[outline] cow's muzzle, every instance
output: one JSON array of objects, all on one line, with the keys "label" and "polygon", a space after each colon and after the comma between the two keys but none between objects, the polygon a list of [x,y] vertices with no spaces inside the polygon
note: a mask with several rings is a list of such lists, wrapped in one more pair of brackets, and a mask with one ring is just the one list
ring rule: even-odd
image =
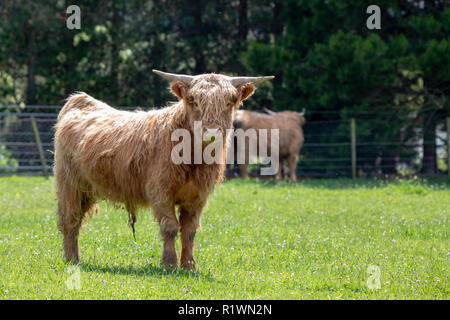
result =
[{"label": "cow's muzzle", "polygon": [[220,137],[222,135],[222,131],[220,127],[217,125],[210,125],[208,126],[204,126],[203,131],[203,141],[206,142],[212,142],[216,140],[216,138]]}]

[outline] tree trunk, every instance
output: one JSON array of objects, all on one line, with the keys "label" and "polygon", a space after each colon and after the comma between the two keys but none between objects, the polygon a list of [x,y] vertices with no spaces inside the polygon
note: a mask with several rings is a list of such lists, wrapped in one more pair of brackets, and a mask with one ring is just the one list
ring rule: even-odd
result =
[{"label": "tree trunk", "polygon": [[202,22],[203,5],[202,1],[196,1],[193,10],[193,16],[195,23],[195,29],[194,33],[195,43],[197,47],[193,50],[195,54],[195,61],[196,61],[194,70],[195,74],[201,74],[205,72],[206,67],[206,63],[204,55],[204,51],[202,50],[201,43],[198,42],[203,38],[203,20]]},{"label": "tree trunk", "polygon": [[238,14],[239,18],[238,27],[238,36],[241,41],[241,45],[245,45],[246,43],[247,36],[248,32],[248,19],[247,15],[248,9],[248,5],[247,0],[241,0],[239,1]]},{"label": "tree trunk", "polygon": [[35,33],[31,28],[28,32],[28,50],[27,55],[28,53],[27,66],[27,78],[26,97],[25,101],[26,105],[35,105],[37,101],[36,96],[35,68],[36,66],[35,56],[36,52]]},{"label": "tree trunk", "polygon": [[276,36],[280,35],[282,33],[283,29],[283,22],[281,14],[282,13],[283,5],[283,0],[277,0],[274,2],[273,15],[271,26],[271,33],[272,33]]},{"label": "tree trunk", "polygon": [[118,57],[118,46],[119,36],[118,38],[119,30],[119,16],[117,0],[113,0],[112,7],[113,15],[112,19],[111,42],[112,40],[111,47],[111,87],[112,99],[113,99],[112,103],[117,104],[119,99],[119,95],[118,72],[118,66],[119,62]]},{"label": "tree trunk", "polygon": [[[153,23],[153,30],[152,34],[153,38],[153,46],[151,50],[151,59],[155,64],[155,69],[161,69],[161,66],[157,64],[162,60],[162,56],[164,53],[163,43],[160,40],[159,36],[160,32],[159,23],[159,9],[161,5],[160,1],[158,0],[154,2],[152,19]],[[164,80],[159,77],[153,77],[154,89],[154,95],[153,97],[155,106],[159,106],[164,104],[163,94],[162,93],[166,84],[165,80]]]},{"label": "tree trunk", "polygon": [[388,152],[384,149],[383,154],[383,155],[381,159],[381,166],[383,174],[391,175],[396,174],[397,174],[396,165],[397,167],[397,159],[398,155],[397,152]]},{"label": "tree trunk", "polygon": [[437,168],[436,164],[437,160],[436,155],[436,127],[437,121],[435,112],[430,112],[432,113],[428,113],[424,116],[423,133],[423,156],[422,173],[427,174],[437,174]]}]

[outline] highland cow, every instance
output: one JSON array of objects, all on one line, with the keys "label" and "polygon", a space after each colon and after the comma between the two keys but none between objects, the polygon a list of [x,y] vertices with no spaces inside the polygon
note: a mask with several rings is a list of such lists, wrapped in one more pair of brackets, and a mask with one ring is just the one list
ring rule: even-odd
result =
[{"label": "highland cow", "polygon": [[[254,129],[257,133],[261,129],[279,129],[279,162],[278,171],[276,174],[276,181],[282,181],[282,173],[283,161],[286,160],[289,167],[290,178],[293,183],[297,182],[296,170],[297,158],[304,141],[303,131],[302,127],[305,122],[305,109],[301,112],[290,111],[276,112],[266,109],[264,110],[268,114],[243,110],[237,110],[233,125],[237,129],[241,129],[245,130]],[[241,176],[248,177],[247,168],[251,160],[255,155],[251,154],[248,142],[246,142],[245,151],[245,162],[238,164]]]},{"label": "highland cow", "polygon": [[[182,128],[192,132],[195,121],[201,121],[205,133],[220,130],[226,142],[226,129],[231,128],[235,111],[254,91],[253,83],[274,77],[230,77],[218,74],[208,74],[193,76],[170,74],[155,70],[154,72],[170,81],[171,92],[179,98],[178,102],[159,110],[130,112],[117,110],[84,93],[77,93],[70,96],[59,114],[55,130],[55,161],[54,172],[56,177],[59,221],[58,225],[63,237],[65,257],[67,261],[78,263],[80,259],[78,239],[83,219],[93,213],[97,200],[104,199],[124,203],[132,225],[136,220],[136,212],[139,207],[150,207],[159,224],[163,245],[162,264],[166,267],[177,267],[178,257],[175,248],[175,240],[179,230],[181,235],[181,267],[186,268],[196,268],[193,252],[196,231],[200,224],[200,215],[214,186],[222,180],[224,164],[174,164],[171,160],[171,149],[175,145],[170,136],[174,130]],[[179,222],[176,215],[176,207],[179,212]]]}]

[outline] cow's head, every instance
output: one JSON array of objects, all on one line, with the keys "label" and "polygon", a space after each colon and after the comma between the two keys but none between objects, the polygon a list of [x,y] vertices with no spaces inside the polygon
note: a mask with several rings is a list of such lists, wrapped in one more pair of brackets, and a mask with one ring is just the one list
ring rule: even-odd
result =
[{"label": "cow's head", "polygon": [[242,102],[253,94],[254,90],[254,83],[274,78],[273,76],[263,77],[231,77],[219,74],[207,74],[192,76],[166,73],[156,70],[152,70],[157,74],[170,81],[171,81],[171,92],[183,101],[190,129],[193,131],[195,121],[201,121],[203,137],[206,140],[220,132],[225,139],[226,129],[232,128],[232,123],[234,111],[239,107]]},{"label": "cow's head", "polygon": [[292,111],[292,118],[294,118],[299,125],[302,126],[304,125],[306,121],[305,116],[305,108],[303,108],[302,112],[298,112]]}]

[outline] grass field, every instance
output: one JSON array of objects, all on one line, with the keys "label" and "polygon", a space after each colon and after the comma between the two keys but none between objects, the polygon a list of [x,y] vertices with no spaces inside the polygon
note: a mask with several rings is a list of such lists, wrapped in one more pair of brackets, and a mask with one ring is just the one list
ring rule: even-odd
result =
[{"label": "grass field", "polygon": [[[158,226],[148,211],[140,212],[136,229],[137,243],[127,225],[127,213],[105,202],[101,203],[99,212],[83,229],[81,239],[80,289],[69,290],[65,283],[71,274],[63,260],[62,239],[56,227],[56,204],[53,179],[46,180],[38,177],[0,177],[0,299],[276,299],[449,299],[449,250],[450,183],[446,181],[315,180],[301,181],[295,186],[285,183],[277,185],[270,181],[243,180],[235,179],[216,188],[202,217],[202,229],[196,236],[196,259],[199,265],[199,271],[166,270],[160,265],[161,249]],[[368,285],[377,275],[369,266],[379,267],[380,289],[369,289]]]}]

